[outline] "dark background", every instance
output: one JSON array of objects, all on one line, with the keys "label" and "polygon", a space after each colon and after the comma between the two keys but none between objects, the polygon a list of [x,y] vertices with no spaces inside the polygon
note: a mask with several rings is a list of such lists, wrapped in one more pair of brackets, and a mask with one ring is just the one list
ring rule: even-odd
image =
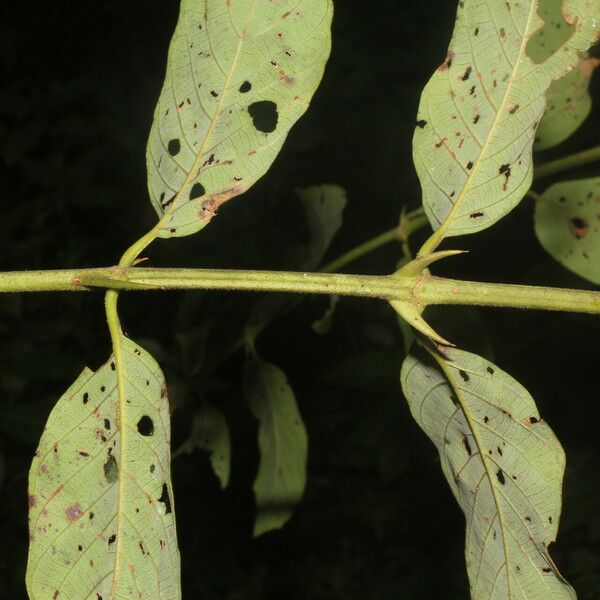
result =
[{"label": "dark background", "polygon": [[[221,362],[218,353],[239,336],[256,295],[166,293],[126,294],[121,301],[124,327],[161,360],[175,402],[174,435],[176,446],[186,438],[193,408],[205,399],[225,409],[233,434],[233,468],[230,488],[221,493],[206,456],[198,452],[173,464],[185,599],[468,599],[463,553],[463,519],[440,472],[437,454],[410,418],[397,377],[405,350],[392,310],[379,301],[342,300],[328,336],[317,336],[309,325],[326,308],[326,299],[307,299],[257,341],[262,356],[284,367],[297,396],[310,436],[309,478],[305,497],[292,521],[283,530],[252,540],[253,501],[251,487],[257,464],[256,428],[239,391],[243,352]],[[0,22],[0,203],[0,270],[39,269],[114,265],[124,249],[155,222],[146,191],[144,149],[178,8],[176,0],[116,1],[24,0],[2,4]],[[411,140],[420,90],[445,55],[454,17],[454,2],[337,1],[333,50],[324,81],[309,111],[295,129],[269,174],[244,196],[228,203],[207,230],[191,238],[156,243],[147,254],[155,265],[260,268],[288,268],[307,235],[294,187],[327,182],[343,185],[350,196],[344,225],[329,254],[330,258],[395,225],[402,207],[417,208],[421,196],[411,160]],[[585,316],[508,311],[444,309],[440,331],[469,350],[483,352],[529,389],[566,448],[568,459],[564,516],[553,556],[583,600],[600,598],[600,410],[598,356],[599,319]],[[96,369],[110,353],[100,293],[3,296],[0,305],[0,596],[17,600],[26,598],[23,582],[27,548],[26,481],[31,457],[48,412],[85,364]],[[493,229],[474,237],[452,240],[452,246],[472,251],[436,267],[435,273],[484,280],[585,287],[586,283],[553,262],[539,247],[532,232],[532,206],[526,201]],[[539,162],[598,143],[600,110],[563,148],[538,157]],[[392,244],[352,266],[351,271],[382,274],[393,271],[400,249]],[[180,333],[198,329],[210,332],[190,356],[181,357]],[[598,173],[597,167],[570,174]],[[191,378],[190,360],[200,373]],[[600,97],[598,78],[593,91]]]}]

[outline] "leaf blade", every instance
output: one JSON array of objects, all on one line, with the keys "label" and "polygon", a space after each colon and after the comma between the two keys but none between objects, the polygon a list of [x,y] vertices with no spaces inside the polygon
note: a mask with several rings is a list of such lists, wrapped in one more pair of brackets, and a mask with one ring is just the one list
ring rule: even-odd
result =
[{"label": "leaf blade", "polygon": [[194,450],[199,449],[206,451],[209,455],[212,468],[220,483],[222,490],[226,488],[229,482],[231,469],[231,443],[228,425],[223,412],[215,406],[206,403],[196,411],[192,426],[192,430],[188,439],[178,450],[174,458],[184,453],[191,454]]},{"label": "leaf blade", "polygon": [[294,394],[283,371],[274,365],[260,360],[255,360],[246,364],[244,375],[244,392],[252,412],[259,422],[259,433],[258,438],[261,457],[258,471],[253,487],[256,499],[257,513],[254,528],[255,537],[284,526],[291,517],[295,507],[302,497],[306,483],[306,466],[308,447],[308,440],[304,424],[298,410]]},{"label": "leaf blade", "polygon": [[545,93],[553,80],[561,77],[577,64],[580,53],[586,51],[596,38],[600,27],[600,6],[590,0],[567,0],[563,6],[565,18],[577,25],[573,34],[563,46],[538,66],[526,54],[529,40],[543,22],[537,13],[537,1],[517,2],[466,0],[459,3],[456,26],[447,57],[424,89],[419,110],[413,145],[415,163],[422,187],[424,208],[433,227],[436,245],[445,237],[474,233],[483,230],[499,220],[518,204],[529,188],[532,178],[532,148],[537,127],[546,106]]},{"label": "leaf blade", "polygon": [[278,153],[290,129],[305,111],[321,79],[330,48],[330,26],[332,7],[331,0],[306,0],[301,9],[292,5],[258,0],[234,2],[182,0],[180,16],[170,48],[165,83],[157,105],[147,149],[148,181],[151,200],[162,221],[159,236],[166,237],[190,235],[208,224],[221,204],[251,187],[268,169]]},{"label": "leaf blade", "polygon": [[[65,597],[131,598],[141,593],[148,597],[180,600],[179,563],[170,468],[169,407],[162,373],[152,357],[133,342],[123,337],[121,343],[123,362],[125,399],[122,407],[119,399],[117,367],[113,356],[95,373],[87,368],[57,403],[50,416],[30,471],[30,548],[27,572],[27,589],[32,600],[48,598],[49,582],[62,582],[56,591]],[[122,424],[121,415],[125,415],[126,423]]]},{"label": "leaf blade", "polygon": [[[547,92],[547,108],[542,118],[536,134],[534,149],[539,151],[551,148],[563,142],[574,133],[588,117],[592,107],[592,99],[589,92],[589,85],[594,70],[600,61],[585,54],[580,58],[577,66],[563,77],[553,82]],[[545,22],[545,26],[534,35],[528,47],[528,55],[537,63],[541,62],[561,47],[573,32],[575,25],[565,23],[561,10],[563,0],[541,0],[539,12]]]},{"label": "leaf blade", "polygon": [[479,356],[456,349],[444,348],[442,355],[418,356],[415,352],[404,361],[401,374],[402,386],[414,418],[434,443],[442,460],[442,469],[467,520],[466,556],[473,600],[494,598],[531,600],[537,598],[552,598],[558,600],[575,600],[575,593],[558,572],[546,549],[556,538],[561,507],[561,492],[565,461],[563,452],[551,429],[541,418],[534,401],[526,390],[504,371]]},{"label": "leaf blade", "polygon": [[537,238],[546,251],[562,265],[578,275],[600,286],[600,228],[598,224],[598,208],[600,200],[600,177],[588,179],[565,181],[553,185],[545,191],[540,200],[536,202],[534,217],[534,227]]}]

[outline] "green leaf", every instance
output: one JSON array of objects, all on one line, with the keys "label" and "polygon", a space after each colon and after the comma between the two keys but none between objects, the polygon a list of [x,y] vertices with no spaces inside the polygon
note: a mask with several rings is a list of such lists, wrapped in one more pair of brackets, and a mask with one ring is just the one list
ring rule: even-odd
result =
[{"label": "green leaf", "polygon": [[159,367],[150,355],[124,336],[120,344],[124,401],[120,404],[115,358],[111,357],[96,373],[86,368],[52,410],[31,467],[29,481],[30,531],[31,539],[27,572],[27,587],[31,600],[101,598],[161,598],[175,600],[181,599],[179,565],[172,486],[170,479],[170,414],[164,379]]},{"label": "green leaf", "polygon": [[414,418],[434,443],[440,455],[442,469],[457,500],[466,517],[466,559],[473,600],[535,600],[540,599],[575,600],[575,593],[559,574],[548,553],[548,547],[556,538],[561,508],[561,494],[565,463],[564,453],[552,430],[540,416],[533,398],[519,383],[492,363],[476,355],[456,349],[439,347],[437,352],[411,354],[404,362],[401,375],[402,386]]},{"label": "green leaf", "polygon": [[[309,232],[309,239],[305,249],[305,253],[300,261],[294,261],[289,268],[310,271],[316,269],[320,264],[336,234],[342,226],[343,220],[343,212],[347,202],[346,191],[337,185],[323,184],[295,190],[303,205]],[[298,302],[298,298],[282,295],[278,296],[268,295],[259,298],[252,308],[249,319],[248,330],[250,341],[255,336],[254,331],[259,330],[266,324],[272,321]]]},{"label": "green leaf", "polygon": [[546,107],[546,93],[551,83],[577,66],[581,52],[585,52],[595,40],[600,30],[600,4],[595,0],[564,0],[563,15],[575,28],[574,34],[559,49],[540,64],[535,64],[527,55],[527,47],[532,36],[543,23],[537,12],[538,2],[534,0],[511,1],[499,0],[465,0],[460,2],[454,34],[446,59],[432,76],[422,95],[414,141],[414,159],[423,190],[425,211],[439,239],[478,232],[498,221],[518,204],[528,190],[532,180],[532,148],[537,128]]},{"label": "green leaf", "polygon": [[276,366],[260,360],[254,360],[246,364],[244,375],[244,392],[252,412],[259,422],[258,440],[261,458],[257,476],[253,486],[257,507],[257,513],[254,529],[254,535],[259,536],[272,530],[281,528],[291,517],[295,507],[302,497],[306,482],[306,467],[308,446],[307,433],[292,390],[283,371]]},{"label": "green leaf", "polygon": [[308,248],[308,256],[304,268],[310,270],[316,268],[321,262],[334,237],[341,227],[343,222],[343,213],[347,203],[346,191],[341,186],[324,184],[296,190],[304,208],[310,233],[310,238]]},{"label": "green leaf", "polygon": [[[589,91],[590,80],[594,70],[600,61],[585,55],[580,58],[578,66],[560,79],[552,83],[547,93],[547,109],[539,125],[534,147],[538,151],[556,146],[572,135],[588,117],[591,110],[592,100]],[[562,0],[541,0],[539,13],[545,22],[545,26],[534,35],[527,49],[528,55],[537,63],[546,60],[564,44],[574,32],[576,26],[566,23],[561,12]]]},{"label": "green leaf", "polygon": [[148,183],[151,200],[161,220],[160,237],[191,235],[205,226],[224,202],[248,189],[267,171],[279,152],[290,129],[306,110],[321,79],[330,50],[331,0],[306,0],[299,5],[285,1],[251,0],[228,2],[221,0],[182,0],[179,20],[170,46],[165,83],[157,105],[147,148]]},{"label": "green leaf", "polygon": [[543,194],[543,198],[535,204],[535,232],[542,246],[562,265],[584,278],[600,286],[600,221],[599,217],[600,203],[600,177],[588,179],[567,181],[553,185]]},{"label": "green leaf", "polygon": [[330,296],[329,301],[329,306],[320,318],[313,322],[311,326],[314,332],[320,335],[326,335],[331,329],[333,322],[333,320],[340,297],[336,295],[334,296]]},{"label": "green leaf", "polygon": [[190,436],[174,455],[176,457],[184,453],[191,454],[197,449],[203,450],[209,453],[212,467],[215,474],[219,480],[223,489],[227,487],[230,478],[231,456],[231,445],[228,425],[222,411],[216,407],[205,402],[195,414]]}]

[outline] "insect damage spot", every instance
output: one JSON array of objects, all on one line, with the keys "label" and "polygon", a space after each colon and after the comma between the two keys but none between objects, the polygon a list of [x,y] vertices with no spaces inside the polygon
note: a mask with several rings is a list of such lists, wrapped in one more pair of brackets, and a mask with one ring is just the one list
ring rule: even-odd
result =
[{"label": "insect damage spot", "polygon": [[139,433],[143,436],[148,437],[154,435],[154,424],[152,419],[147,415],[143,415],[140,419],[137,424],[137,429]]},{"label": "insect damage spot", "polygon": [[201,197],[205,195],[206,191],[204,187],[201,183],[197,182],[193,186],[190,191],[189,198],[189,200],[193,200]]},{"label": "insect damage spot", "polygon": [[105,478],[108,483],[111,484],[116,482],[118,478],[118,464],[114,456],[112,454],[108,456],[108,460],[104,463],[103,468]]},{"label": "insect damage spot", "polygon": [[459,373],[464,382],[468,382],[470,378],[468,374],[463,370],[459,370]]},{"label": "insect damage spot", "polygon": [[472,450],[469,442],[466,436],[463,436],[463,438],[462,442],[469,456],[472,456]]},{"label": "insect damage spot", "polygon": [[502,470],[503,469],[499,469],[496,474],[498,480],[501,485],[505,485],[506,482],[504,474]]},{"label": "insect damage spot", "polygon": [[248,107],[248,111],[253,121],[254,128],[263,133],[270,133],[274,132],[277,126],[279,117],[276,103],[269,101],[260,101],[253,103]]},{"label": "insect damage spot", "polygon": [[252,84],[248,81],[244,81],[241,85],[239,89],[239,92],[244,94],[249,92],[252,88]]},{"label": "insect damage spot", "polygon": [[82,516],[83,512],[78,502],[68,507],[65,512],[67,519],[71,522],[75,522]]},{"label": "insect damage spot", "polygon": [[159,502],[164,503],[165,507],[165,514],[168,514],[172,512],[172,510],[170,498],[167,484],[163,483],[161,496],[158,500]]},{"label": "insect damage spot", "polygon": [[116,540],[116,534],[112,534],[108,539],[108,544],[109,546],[113,544]]},{"label": "insect damage spot", "polygon": [[570,222],[569,227],[570,232],[575,238],[579,240],[585,238],[589,232],[590,226],[586,220],[579,217],[573,217]]},{"label": "insect damage spot", "polygon": [[511,169],[510,164],[504,164],[500,166],[499,170],[499,174],[504,175],[505,179],[505,180],[502,187],[504,192],[505,191],[507,190],[509,178],[511,177]]},{"label": "insect damage spot", "polygon": [[427,121],[422,119],[416,122],[416,126],[422,129],[427,125]]},{"label": "insect damage spot", "polygon": [[464,73],[461,77],[462,82],[463,81],[467,81],[470,77],[472,73],[473,68],[470,66],[468,67],[467,67]]},{"label": "insect damage spot", "polygon": [[89,394],[88,392],[84,392],[82,400],[83,404],[87,404],[89,400]]},{"label": "insect damage spot", "polygon": [[171,156],[176,156],[180,151],[181,147],[180,140],[178,139],[171,139],[168,143],[167,147],[168,151]]},{"label": "insect damage spot", "polygon": [[445,60],[438,68],[438,72],[442,72],[446,71],[451,68],[455,54],[453,51],[449,50],[447,54],[447,56]]}]

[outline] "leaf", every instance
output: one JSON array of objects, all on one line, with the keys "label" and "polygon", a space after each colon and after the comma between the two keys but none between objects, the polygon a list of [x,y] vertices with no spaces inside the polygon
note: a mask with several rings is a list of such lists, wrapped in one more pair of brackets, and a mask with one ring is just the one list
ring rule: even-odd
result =
[{"label": "leaf", "polygon": [[306,110],[321,79],[330,49],[331,0],[306,0],[300,4],[288,1],[254,0],[237,1],[209,0],[182,0],[179,20],[170,46],[165,83],[157,105],[147,148],[148,183],[151,200],[161,220],[160,237],[188,236],[205,226],[224,202],[250,188],[268,169],[280,150],[290,129]]},{"label": "leaf", "polygon": [[552,430],[540,416],[532,397],[518,382],[490,362],[474,354],[451,348],[443,348],[443,355],[431,351],[431,356],[410,355],[403,364],[401,376],[402,386],[413,416],[438,449],[443,471],[458,502],[466,517],[466,559],[473,600],[532,600],[536,599],[575,600],[575,593],[559,574],[548,553],[548,547],[556,538],[561,507],[561,491],[565,465],[564,453]]},{"label": "leaf", "polygon": [[221,410],[205,402],[194,416],[192,431],[188,439],[178,450],[173,457],[176,457],[184,453],[191,454],[197,449],[204,450],[209,453],[212,467],[215,474],[219,480],[223,489],[227,487],[230,478],[231,456],[231,445],[228,425]]},{"label": "leaf", "polygon": [[534,222],[536,235],[544,248],[561,264],[575,273],[600,286],[600,221],[599,217],[600,205],[600,177],[588,179],[566,181],[551,186],[543,195],[543,199],[536,202]]},{"label": "leaf", "polygon": [[558,50],[540,64],[535,64],[526,54],[529,40],[543,22],[536,12],[538,4],[535,0],[512,1],[498,0],[464,0],[459,3],[455,30],[446,59],[431,78],[422,95],[413,146],[415,163],[423,190],[425,211],[439,239],[481,231],[499,220],[518,204],[530,187],[532,179],[532,148],[537,128],[546,107],[546,93],[553,80],[561,78],[578,64],[580,54],[586,51],[595,40],[600,29],[600,4],[595,0],[564,0],[563,13],[568,22],[575,25],[575,32]]},{"label": "leaf", "polygon": [[343,218],[343,213],[347,203],[346,191],[338,185],[325,185],[313,186],[296,190],[304,208],[310,233],[310,238],[308,248],[308,257],[303,268],[310,270],[316,268],[321,262],[335,235],[342,226]]},{"label": "leaf", "polygon": [[[544,150],[556,146],[572,135],[588,117],[591,110],[592,100],[589,91],[590,80],[594,70],[600,62],[586,54],[580,57],[578,66],[560,79],[552,83],[547,93],[547,109],[539,125],[534,147],[537,150]],[[545,22],[545,26],[534,35],[527,49],[529,56],[538,64],[549,57],[563,45],[574,32],[575,26],[565,22],[561,10],[562,0],[541,0],[539,13]]]},{"label": "leaf", "polygon": [[326,310],[321,317],[313,322],[311,326],[314,332],[320,335],[326,335],[331,329],[333,322],[333,320],[340,297],[336,295],[329,297],[329,304]]},{"label": "leaf", "polygon": [[170,422],[169,407],[163,375],[152,356],[124,336],[120,343],[125,403],[119,403],[117,372],[113,356],[95,373],[86,368],[52,410],[30,470],[29,487],[30,550],[27,571],[27,587],[31,600],[101,598],[150,598],[176,600],[181,599],[179,566],[172,487],[170,479]]},{"label": "leaf", "polygon": [[[305,256],[298,262],[294,261],[288,268],[310,271],[316,269],[320,264],[343,221],[343,212],[347,202],[346,191],[337,185],[323,184],[295,190],[303,205],[309,231],[309,238],[305,251]],[[254,332],[260,330],[264,324],[268,324],[298,302],[298,297],[286,295],[269,295],[260,297],[253,306],[249,317],[248,330],[250,341],[255,336]]]},{"label": "leaf", "polygon": [[244,392],[252,412],[259,422],[258,440],[261,457],[257,476],[253,487],[256,499],[257,514],[253,532],[256,537],[272,530],[281,528],[291,517],[295,507],[302,497],[306,482],[306,468],[308,445],[306,430],[297,406],[294,394],[283,371],[276,366],[260,360],[254,360],[246,364],[244,375]]}]

